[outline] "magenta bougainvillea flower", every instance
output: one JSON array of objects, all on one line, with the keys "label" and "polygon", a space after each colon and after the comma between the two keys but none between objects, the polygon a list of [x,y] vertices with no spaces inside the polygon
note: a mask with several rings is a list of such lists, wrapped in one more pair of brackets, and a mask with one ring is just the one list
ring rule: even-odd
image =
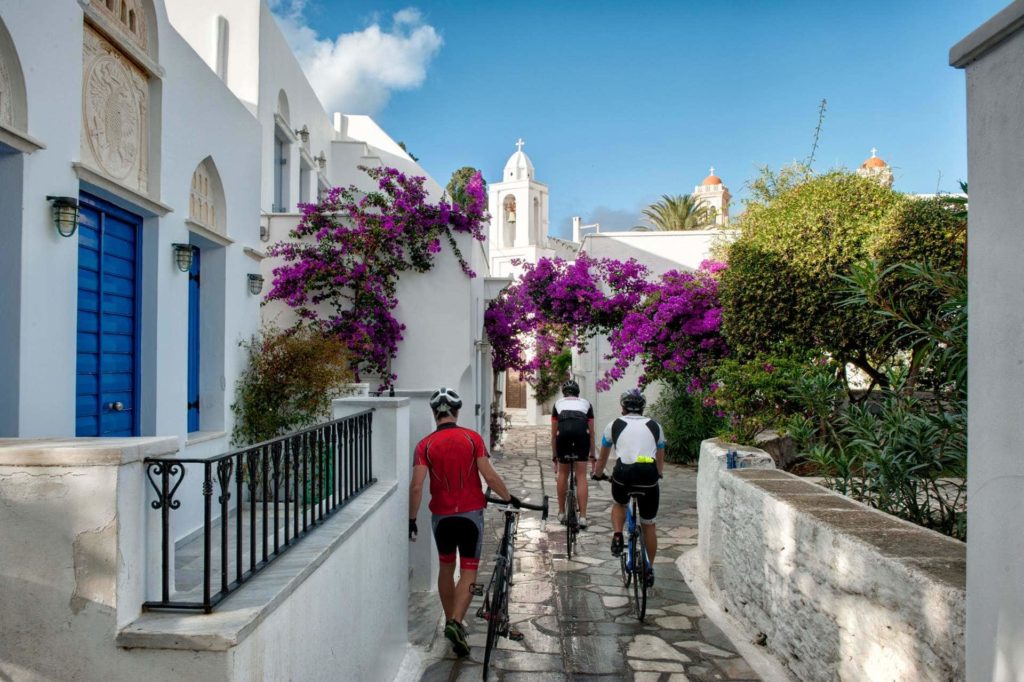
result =
[{"label": "magenta bougainvillea flower", "polygon": [[[563,351],[552,342],[557,337],[568,338],[583,351],[586,341],[598,334],[607,335],[611,351],[606,357],[614,363],[597,382],[597,391],[607,391],[613,382],[621,379],[630,365],[638,361],[642,367],[641,386],[658,379],[687,380],[689,389],[697,391],[707,381],[711,366],[728,353],[721,331],[721,307],[718,300],[717,275],[726,265],[706,260],[696,272],[671,271],[656,279],[636,260],[592,259],[583,252],[575,262],[545,258],[534,264],[525,264],[522,276],[491,303],[485,315],[485,329],[492,344],[494,369],[515,369],[532,380],[553,354]],[[532,355],[523,345],[533,341]],[[557,327],[561,334],[551,333]]]},{"label": "magenta bougainvillea flower", "polygon": [[294,240],[271,245],[267,254],[284,262],[273,270],[273,283],[266,300],[280,300],[294,309],[300,318],[342,338],[360,363],[357,369],[381,377],[381,390],[392,386],[397,377],[390,371],[406,326],[393,316],[398,302],[396,292],[399,275],[405,271],[428,272],[446,240],[467,277],[476,277],[457,245],[454,233],[465,233],[482,242],[488,217],[482,178],[478,173],[466,184],[464,206],[444,199],[436,204],[428,203],[424,177],[409,176],[391,167],[361,168],[377,183],[377,190],[365,194],[354,186],[331,189],[320,203],[301,205],[301,220],[291,234]]}]

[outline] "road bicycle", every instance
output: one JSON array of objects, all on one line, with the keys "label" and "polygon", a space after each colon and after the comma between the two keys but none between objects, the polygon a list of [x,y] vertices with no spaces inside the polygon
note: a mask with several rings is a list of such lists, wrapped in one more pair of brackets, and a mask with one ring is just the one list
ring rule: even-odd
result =
[{"label": "road bicycle", "polygon": [[627,507],[625,530],[628,535],[623,551],[620,555],[620,570],[624,586],[628,589],[632,583],[634,613],[639,621],[643,621],[646,613],[648,578],[653,570],[649,559],[638,511],[638,498],[645,493],[633,491],[629,493],[630,503]]},{"label": "road bicycle", "polygon": [[[639,521],[638,500],[645,493],[632,490],[629,494],[630,501],[626,509],[626,520],[624,530],[626,536],[623,550],[620,556],[620,571],[624,587],[628,590],[632,586],[633,597],[632,602],[635,615],[642,623],[646,614],[648,580],[653,571],[642,530],[642,525]],[[597,481],[609,481],[608,475],[601,474],[596,476],[592,475],[591,479]]]},{"label": "road bicycle", "polygon": [[576,540],[580,530],[579,517],[579,509],[575,468],[576,470],[576,459],[569,460],[569,476],[565,504],[566,513],[565,517],[567,548],[567,558],[571,559]]},{"label": "road bicycle", "polygon": [[487,680],[491,653],[495,645],[498,636],[510,637],[509,606],[509,591],[512,584],[514,550],[520,512],[524,510],[540,511],[542,523],[546,521],[548,516],[549,498],[544,496],[542,504],[534,505],[522,502],[518,508],[513,507],[505,501],[491,496],[488,491],[486,498],[487,502],[501,506],[504,517],[504,531],[495,559],[494,569],[486,589],[483,593],[483,603],[476,613],[477,617],[487,621],[487,634],[483,664],[483,680]]}]

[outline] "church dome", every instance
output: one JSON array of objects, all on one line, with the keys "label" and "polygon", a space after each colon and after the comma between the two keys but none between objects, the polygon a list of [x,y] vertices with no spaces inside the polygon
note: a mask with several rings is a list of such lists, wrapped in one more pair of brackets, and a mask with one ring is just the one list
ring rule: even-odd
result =
[{"label": "church dome", "polygon": [[861,164],[861,168],[866,169],[879,169],[887,167],[886,162],[877,156],[877,150],[872,148],[872,155]]},{"label": "church dome", "polygon": [[718,185],[723,185],[721,178],[714,174],[714,167],[711,167],[710,170],[709,175],[701,182],[701,186]]},{"label": "church dome", "polygon": [[503,174],[503,181],[529,179],[533,179],[534,175],[534,167],[528,156],[522,150],[522,146],[525,144],[521,139],[517,141],[517,151],[511,155],[505,166]]}]

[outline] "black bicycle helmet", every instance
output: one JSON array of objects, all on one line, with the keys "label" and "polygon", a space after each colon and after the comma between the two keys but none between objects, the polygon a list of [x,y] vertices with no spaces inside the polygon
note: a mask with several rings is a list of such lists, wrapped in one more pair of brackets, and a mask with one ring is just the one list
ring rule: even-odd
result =
[{"label": "black bicycle helmet", "polygon": [[462,401],[458,393],[451,389],[445,387],[441,387],[431,395],[429,402],[431,409],[438,414],[448,414],[454,411],[458,411],[462,406]]},{"label": "black bicycle helmet", "polygon": [[643,412],[647,401],[639,389],[634,388],[626,391],[620,397],[620,405],[626,412],[639,414]]},{"label": "black bicycle helmet", "polygon": [[580,388],[577,382],[574,379],[570,379],[562,384],[562,392],[563,396],[568,396],[570,395],[579,397],[580,393]]}]

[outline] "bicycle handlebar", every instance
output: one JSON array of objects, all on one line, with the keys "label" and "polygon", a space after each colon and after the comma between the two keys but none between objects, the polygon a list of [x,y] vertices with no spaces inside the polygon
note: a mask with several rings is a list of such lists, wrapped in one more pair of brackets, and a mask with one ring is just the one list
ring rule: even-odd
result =
[{"label": "bicycle handlebar", "polygon": [[[520,507],[524,509],[542,512],[541,520],[547,520],[549,513],[549,496],[544,495],[542,504],[537,505],[524,502],[520,502]],[[508,505],[509,501],[498,498],[491,495],[488,492],[485,496],[486,501],[493,504]]]}]

